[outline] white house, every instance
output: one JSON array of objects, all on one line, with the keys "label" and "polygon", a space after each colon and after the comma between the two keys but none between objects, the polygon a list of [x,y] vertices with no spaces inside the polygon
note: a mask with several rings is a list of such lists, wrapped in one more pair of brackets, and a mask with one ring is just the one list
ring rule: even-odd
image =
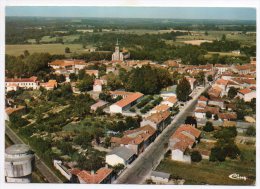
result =
[{"label": "white house", "polygon": [[256,91],[250,90],[252,89],[244,88],[246,89],[239,90],[237,94],[238,97],[242,99],[244,99],[244,101],[248,102],[252,100],[254,98],[256,98]]},{"label": "white house", "polygon": [[177,100],[176,96],[171,96],[167,98],[160,103],[163,104],[164,104],[170,107],[173,107],[175,104],[176,106]]},{"label": "white house", "polygon": [[119,147],[117,147],[112,150],[112,151],[107,154],[105,160],[108,165],[114,166],[119,164],[123,164],[125,166],[129,164],[133,161],[134,161],[135,157],[135,152],[130,149],[127,148],[123,146]]},{"label": "white house", "polygon": [[133,93],[124,98],[113,104],[109,107],[110,109],[110,113],[123,113],[123,111],[125,111],[131,108],[131,106],[132,106],[137,103],[142,99],[143,95],[142,93],[136,92],[137,93]]},{"label": "white house", "polygon": [[172,160],[177,161],[185,162],[186,163],[191,163],[191,157],[188,153],[188,148],[177,143],[172,151],[171,156]]},{"label": "white house", "polygon": [[28,88],[34,89],[38,89],[39,87],[39,80],[38,82],[37,77],[33,76],[34,77],[26,78],[7,78],[5,81],[5,85],[6,91],[15,90],[17,90],[19,88],[30,89]]},{"label": "white house", "polygon": [[105,83],[106,85],[106,80],[99,79],[95,79],[93,86],[93,91],[96,92],[102,92],[102,87]]}]

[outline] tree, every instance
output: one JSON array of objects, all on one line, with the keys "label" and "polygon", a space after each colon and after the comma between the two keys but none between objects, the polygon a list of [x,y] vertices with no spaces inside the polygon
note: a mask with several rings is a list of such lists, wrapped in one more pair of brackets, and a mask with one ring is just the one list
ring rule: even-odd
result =
[{"label": "tree", "polygon": [[71,53],[70,48],[68,47],[65,48],[65,53]]},{"label": "tree", "polygon": [[197,128],[197,121],[195,117],[193,116],[187,116],[185,120],[185,124],[195,125],[195,128]]},{"label": "tree", "polygon": [[246,134],[249,136],[256,136],[256,130],[254,126],[251,126],[247,129]]},{"label": "tree", "polygon": [[237,95],[238,89],[234,87],[230,87],[229,91],[228,92],[228,96],[231,100],[232,99]]},{"label": "tree", "polygon": [[214,147],[211,149],[210,158],[209,156],[209,161],[225,161],[226,155],[226,153],[219,147]]},{"label": "tree", "polygon": [[113,169],[117,175],[122,169],[124,169],[125,166],[122,164],[118,164],[114,166],[113,165]]},{"label": "tree", "polygon": [[225,41],[226,39],[226,35],[224,33],[221,38],[221,41]]},{"label": "tree", "polygon": [[69,78],[71,79],[69,80],[73,82],[77,81],[78,78],[76,74],[74,73],[70,73]]},{"label": "tree", "polygon": [[206,112],[206,117],[209,119],[213,118],[212,117],[212,113],[209,111]]},{"label": "tree", "polygon": [[219,118],[217,114],[214,115],[214,120],[218,120]]},{"label": "tree", "polygon": [[185,101],[184,102],[188,100],[189,99],[189,95],[191,92],[191,88],[190,84],[187,80],[186,78],[183,78],[179,83],[177,86],[176,91],[177,95],[177,99],[181,101]]},{"label": "tree", "polygon": [[195,77],[196,81],[197,79],[198,84],[202,85],[202,83],[203,85],[205,80],[205,76],[204,72],[200,71]]},{"label": "tree", "polygon": [[213,79],[212,75],[208,75],[207,78],[208,81],[211,82],[213,81]]},{"label": "tree", "polygon": [[191,158],[192,162],[200,162],[202,159],[202,157],[199,151],[193,151],[191,154]]},{"label": "tree", "polygon": [[204,131],[209,132],[214,131],[214,128],[212,122],[209,121],[208,120],[203,128]]},{"label": "tree", "polygon": [[85,74],[85,69],[81,69],[80,71],[79,69],[78,75],[78,79],[81,80],[85,77],[86,73]]},{"label": "tree", "polygon": [[77,86],[81,92],[83,92],[91,90],[94,82],[94,80],[92,76],[86,75],[83,80],[81,80]]},{"label": "tree", "polygon": [[28,50],[24,50],[24,57],[28,57],[30,54]]}]

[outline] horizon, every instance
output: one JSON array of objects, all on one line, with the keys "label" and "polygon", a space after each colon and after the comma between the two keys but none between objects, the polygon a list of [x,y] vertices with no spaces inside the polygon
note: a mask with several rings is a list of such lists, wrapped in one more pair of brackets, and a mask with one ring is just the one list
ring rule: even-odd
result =
[{"label": "horizon", "polygon": [[[68,7],[46,6],[35,6],[31,7],[21,6],[14,6],[10,7],[6,7],[6,17],[28,17],[51,18],[109,18],[150,19],[181,19],[185,20],[189,19],[194,20],[237,20],[251,20],[256,21],[256,9],[252,8],[241,8],[219,7],[153,7],[82,7],[72,6]],[[154,12],[157,12],[155,17]]]}]

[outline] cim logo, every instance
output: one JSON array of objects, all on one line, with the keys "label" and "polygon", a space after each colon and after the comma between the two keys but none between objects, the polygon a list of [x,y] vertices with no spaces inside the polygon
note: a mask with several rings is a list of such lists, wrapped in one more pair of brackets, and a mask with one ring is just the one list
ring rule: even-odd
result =
[{"label": "cim logo", "polygon": [[229,174],[229,178],[236,180],[245,180],[245,182],[247,178],[244,176],[242,176],[238,175],[240,174],[234,173],[230,175]]}]

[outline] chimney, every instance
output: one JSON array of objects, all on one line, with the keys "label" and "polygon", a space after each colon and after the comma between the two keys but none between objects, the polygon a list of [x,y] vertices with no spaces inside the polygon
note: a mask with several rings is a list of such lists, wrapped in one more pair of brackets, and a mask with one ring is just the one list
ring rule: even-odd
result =
[{"label": "chimney", "polygon": [[91,169],[91,175],[94,175],[95,174],[93,169],[92,171]]}]

